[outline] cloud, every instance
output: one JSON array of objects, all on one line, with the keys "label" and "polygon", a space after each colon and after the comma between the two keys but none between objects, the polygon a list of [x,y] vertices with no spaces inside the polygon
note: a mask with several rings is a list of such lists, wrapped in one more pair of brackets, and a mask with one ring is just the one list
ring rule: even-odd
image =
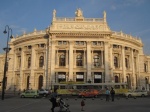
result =
[{"label": "cloud", "polygon": [[17,25],[10,25],[10,28],[13,29],[13,35],[20,35],[26,32],[27,32],[27,28],[23,28]]},{"label": "cloud", "polygon": [[118,0],[114,1],[116,2],[112,2],[112,4],[110,8],[113,10],[114,10],[126,7],[135,6],[139,6],[145,3],[147,0],[123,0],[118,2]]},{"label": "cloud", "polygon": [[135,32],[134,35],[140,36],[146,33],[149,33],[150,31],[150,29],[146,29],[138,32]]},{"label": "cloud", "polygon": [[112,10],[116,10],[118,8],[116,6],[112,5],[111,8]]}]

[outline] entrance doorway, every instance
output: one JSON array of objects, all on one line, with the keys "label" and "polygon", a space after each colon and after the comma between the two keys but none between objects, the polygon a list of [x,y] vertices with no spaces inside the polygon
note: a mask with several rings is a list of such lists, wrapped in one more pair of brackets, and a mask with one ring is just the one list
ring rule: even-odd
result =
[{"label": "entrance doorway", "polygon": [[27,76],[27,84],[26,89],[29,89],[29,82],[30,76]]},{"label": "entrance doorway", "polygon": [[43,85],[43,76],[41,75],[40,74],[39,79],[38,83],[39,81],[38,85],[38,89],[42,89]]}]

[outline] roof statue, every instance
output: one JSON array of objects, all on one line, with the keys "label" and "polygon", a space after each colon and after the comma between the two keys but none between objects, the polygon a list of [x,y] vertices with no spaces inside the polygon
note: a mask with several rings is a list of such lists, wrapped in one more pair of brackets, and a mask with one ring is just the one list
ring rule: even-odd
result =
[{"label": "roof statue", "polygon": [[83,17],[83,13],[81,9],[79,8],[78,8],[75,13],[76,17]]},{"label": "roof statue", "polygon": [[57,17],[56,16],[56,10],[54,8],[53,13],[53,18]]},{"label": "roof statue", "polygon": [[104,22],[106,22],[106,11],[104,11],[103,14]]}]

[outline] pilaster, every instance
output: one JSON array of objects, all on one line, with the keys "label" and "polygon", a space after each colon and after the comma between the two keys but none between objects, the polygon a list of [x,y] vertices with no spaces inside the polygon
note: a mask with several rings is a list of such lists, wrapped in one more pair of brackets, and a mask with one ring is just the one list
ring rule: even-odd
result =
[{"label": "pilaster", "polygon": [[89,41],[87,41],[87,79],[85,80],[89,80],[90,79],[91,81],[91,64],[92,66],[91,57],[91,42]]},{"label": "pilaster", "polygon": [[105,56],[105,66],[104,64],[105,70],[105,81],[106,83],[110,82],[109,68],[109,64],[108,55],[108,49],[109,43],[107,42],[105,42],[105,47],[104,45],[105,52],[104,50]]},{"label": "pilaster", "polygon": [[55,60],[56,54],[56,49],[55,51],[56,47],[55,49],[56,43],[54,39],[53,41],[50,42],[52,42],[51,47],[51,73],[50,71],[51,75],[51,79],[50,77],[51,81],[52,84],[52,82],[55,83],[55,64],[56,64]]},{"label": "pilaster", "polygon": [[30,78],[30,88],[35,89],[35,82],[34,75],[35,61],[35,46],[33,44],[32,48],[31,57],[31,65],[30,69],[31,67]]},{"label": "pilaster", "polygon": [[126,47],[122,46],[122,72],[123,78],[123,82],[127,82],[126,76],[126,72],[125,61],[125,48]]},{"label": "pilaster", "polygon": [[110,72],[111,78],[111,82],[114,82],[113,69],[114,64],[113,66],[113,64],[114,60],[112,50],[112,45],[110,45],[110,61],[111,59],[110,64]]},{"label": "pilaster", "polygon": [[69,44],[69,79],[72,80],[73,80],[73,41],[70,41]]},{"label": "pilaster", "polygon": [[131,64],[132,70],[132,86],[135,90],[136,86],[136,81],[135,77],[136,79],[135,74],[134,62],[133,49],[131,49],[131,60],[132,64],[131,62],[132,66]]}]

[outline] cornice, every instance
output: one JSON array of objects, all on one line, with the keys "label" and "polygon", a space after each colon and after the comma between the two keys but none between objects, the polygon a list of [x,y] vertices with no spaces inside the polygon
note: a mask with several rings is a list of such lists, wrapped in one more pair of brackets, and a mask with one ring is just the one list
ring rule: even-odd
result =
[{"label": "cornice", "polygon": [[46,36],[48,35],[35,35],[33,36],[28,36],[27,38],[27,36],[23,38],[20,37],[13,41],[11,42],[15,45],[29,41],[41,39],[46,39]]},{"label": "cornice", "polygon": [[70,37],[82,36],[87,37],[91,36],[95,36],[103,38],[106,36],[111,36],[111,32],[51,32],[51,35],[62,36],[60,37],[65,37],[70,36],[68,37],[72,36]]}]

